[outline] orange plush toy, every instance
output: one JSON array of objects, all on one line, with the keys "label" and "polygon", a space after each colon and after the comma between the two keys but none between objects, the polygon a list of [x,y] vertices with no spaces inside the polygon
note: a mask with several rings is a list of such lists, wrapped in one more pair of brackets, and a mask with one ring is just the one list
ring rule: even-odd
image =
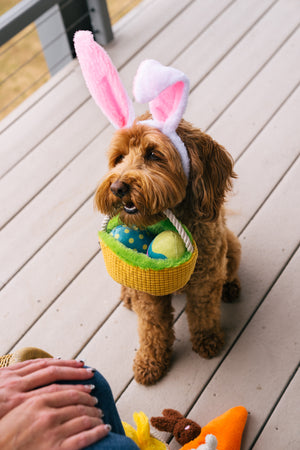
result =
[{"label": "orange plush toy", "polygon": [[[227,411],[223,414],[214,419],[201,429],[200,434],[194,439],[188,442],[186,442],[180,450],[240,450],[243,431],[246,423],[248,413],[246,409],[240,405]],[[163,430],[161,426],[159,428],[162,432]],[[150,422],[155,426],[152,420]]]}]

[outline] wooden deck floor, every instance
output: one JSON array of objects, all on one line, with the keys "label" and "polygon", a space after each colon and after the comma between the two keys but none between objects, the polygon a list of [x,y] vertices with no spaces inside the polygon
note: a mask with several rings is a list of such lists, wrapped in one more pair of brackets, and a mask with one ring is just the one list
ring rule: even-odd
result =
[{"label": "wooden deck floor", "polygon": [[[193,0],[145,0],[142,4],[116,25],[114,42],[107,49],[120,72],[126,88],[131,92],[132,81],[138,65],[143,59],[152,58],[183,70],[191,80],[191,91],[186,118],[210,134],[230,151],[236,160],[236,171],[239,177],[228,203],[229,225],[240,237],[243,255],[240,271],[242,294],[238,304],[222,306],[226,345],[221,355],[207,362],[192,352],[182,297],[174,298],[176,339],[171,371],[162,381],[149,388],[137,385],[132,377],[132,362],[138,343],[136,316],[119,304],[119,286],[107,275],[97,241],[97,231],[102,218],[93,211],[93,191],[106,169],[105,151],[112,134],[112,128],[90,98],[75,60],[71,63],[0,124],[1,135],[0,190],[0,286],[0,354],[28,345],[38,346],[57,356],[84,358],[88,364],[100,370],[110,381],[122,419],[132,423],[132,412],[142,410],[149,416],[159,415],[164,407],[176,408],[203,425],[232,406],[242,404],[250,411],[241,449],[268,450],[299,449],[299,341],[300,253],[299,249],[300,135],[299,119],[300,107],[300,59],[300,0]],[[170,449],[178,449],[179,445],[172,441]]]}]

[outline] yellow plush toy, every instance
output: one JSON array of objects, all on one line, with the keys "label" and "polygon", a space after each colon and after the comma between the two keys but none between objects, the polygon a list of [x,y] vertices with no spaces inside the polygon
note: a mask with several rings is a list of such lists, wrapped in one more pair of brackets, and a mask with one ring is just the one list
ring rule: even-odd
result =
[{"label": "yellow plush toy", "polygon": [[142,412],[137,413],[136,411],[133,415],[134,420],[136,424],[137,428],[136,430],[130,425],[125,422],[122,422],[125,432],[126,436],[132,439],[136,444],[140,450],[165,450],[169,448],[166,444],[159,440],[151,436],[150,435],[150,425],[147,416]]}]

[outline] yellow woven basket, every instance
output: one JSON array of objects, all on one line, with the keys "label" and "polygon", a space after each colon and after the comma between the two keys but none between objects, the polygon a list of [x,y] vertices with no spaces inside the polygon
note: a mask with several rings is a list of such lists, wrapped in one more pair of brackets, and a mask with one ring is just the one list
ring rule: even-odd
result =
[{"label": "yellow woven basket", "polygon": [[17,350],[12,353],[1,356],[0,357],[0,368],[9,366],[10,365],[28,360],[40,358],[53,358],[53,356],[41,349],[34,347],[26,347]]},{"label": "yellow woven basket", "polygon": [[[157,264],[155,259],[151,261],[152,267],[142,267],[133,260],[125,259],[108,245],[103,238],[106,231],[109,218],[105,218],[102,229],[99,233],[99,239],[106,267],[109,274],[116,282],[128,287],[157,296],[167,295],[176,291],[184,287],[189,280],[194,270],[198,253],[196,245],[185,228],[168,209],[165,214],[181,236],[185,244],[187,250],[184,256],[184,261],[172,261],[172,265],[170,268],[170,261],[162,260]],[[129,249],[128,254],[133,253],[137,253]],[[148,258],[145,254],[141,258]]]}]

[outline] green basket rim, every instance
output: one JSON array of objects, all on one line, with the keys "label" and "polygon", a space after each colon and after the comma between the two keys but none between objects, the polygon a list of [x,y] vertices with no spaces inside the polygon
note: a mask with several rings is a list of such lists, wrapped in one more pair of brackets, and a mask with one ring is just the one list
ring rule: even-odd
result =
[{"label": "green basket rim", "polygon": [[[178,259],[156,259],[148,257],[146,254],[138,252],[127,247],[113,237],[109,232],[118,225],[124,225],[120,220],[118,216],[114,216],[108,223],[105,231],[99,231],[98,235],[100,242],[102,241],[123,261],[132,266],[147,270],[147,269],[158,270],[177,267],[190,260],[193,253],[186,250],[182,257]],[[169,219],[165,219],[157,223],[146,228],[146,229],[156,235],[163,231],[170,230],[174,231],[178,233],[174,225],[170,221]],[[196,250],[196,246],[191,234],[185,225],[181,224],[192,241],[194,246],[194,253]]]}]

